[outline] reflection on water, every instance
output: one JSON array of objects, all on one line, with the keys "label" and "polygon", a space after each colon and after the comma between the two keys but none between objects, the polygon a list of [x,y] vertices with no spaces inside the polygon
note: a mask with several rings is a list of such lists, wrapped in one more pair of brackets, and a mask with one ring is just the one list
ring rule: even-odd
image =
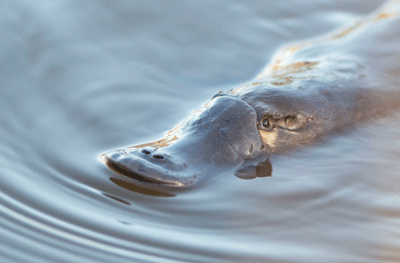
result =
[{"label": "reflection on water", "polygon": [[[135,182],[128,182],[120,179],[114,178],[110,178],[110,181],[123,188],[128,190],[146,195],[164,197],[172,197],[176,196],[176,194],[160,191],[162,190],[158,191],[153,189],[148,189],[144,187],[141,187],[137,185],[139,183]],[[115,199],[115,197],[112,197],[108,195],[107,196]],[[125,201],[120,201],[123,202]]]},{"label": "reflection on water", "polygon": [[[263,170],[262,175],[268,175],[273,168],[273,176],[244,181],[229,173],[207,185],[171,197],[130,183],[129,179],[109,171],[98,159],[99,154],[107,150],[143,141],[154,141],[160,134],[188,115],[220,90],[229,90],[233,84],[251,79],[270,59],[281,46],[319,36],[338,28],[331,36],[348,35],[329,45],[321,42],[316,52],[305,47],[296,53],[299,61],[271,62],[268,65],[291,66],[293,71],[323,67],[323,64],[294,64],[301,61],[313,63],[321,53],[332,54],[347,65],[338,69],[330,65],[337,74],[353,74],[355,65],[364,65],[366,82],[377,89],[395,90],[399,88],[399,54],[400,32],[399,19],[394,17],[398,10],[399,1],[391,1],[380,9],[384,2],[379,0],[329,1],[322,0],[283,2],[275,1],[244,3],[216,1],[165,3],[149,1],[90,2],[84,1],[37,1],[5,0],[0,3],[0,111],[0,226],[0,262],[389,262],[400,262],[399,225],[400,117],[398,113],[383,116],[371,124],[330,139],[323,144],[272,157],[261,167],[248,167],[249,174]],[[370,21],[359,17],[371,12]]]}]

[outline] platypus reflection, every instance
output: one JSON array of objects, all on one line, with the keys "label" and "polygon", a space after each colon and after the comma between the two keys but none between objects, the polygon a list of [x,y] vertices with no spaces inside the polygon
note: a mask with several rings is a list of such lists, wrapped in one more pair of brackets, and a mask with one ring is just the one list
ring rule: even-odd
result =
[{"label": "platypus reflection", "polygon": [[[382,20],[397,19],[399,7],[398,1],[389,3],[373,14],[363,17],[346,28],[307,42],[299,43],[281,49],[275,56],[270,64],[252,81],[245,85],[233,89],[226,93],[219,93],[200,110],[196,111],[172,130],[168,132],[166,137],[158,141],[124,148],[101,154],[101,160],[112,170],[140,181],[154,188],[159,187],[184,188],[198,185],[224,173],[237,171],[236,176],[243,178],[253,178],[257,176],[257,163],[264,160],[264,167],[268,167],[267,156],[314,143],[333,133],[340,132],[379,114],[380,101],[363,80],[363,67],[346,54],[337,53],[316,55],[322,46],[330,45],[347,37],[354,32],[378,23]],[[314,54],[304,60],[304,54]]]}]

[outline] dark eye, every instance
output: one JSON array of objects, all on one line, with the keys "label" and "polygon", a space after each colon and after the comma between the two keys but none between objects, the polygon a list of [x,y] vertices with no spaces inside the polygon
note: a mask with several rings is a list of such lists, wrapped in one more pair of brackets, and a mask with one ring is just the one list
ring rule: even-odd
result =
[{"label": "dark eye", "polygon": [[264,118],[261,123],[262,127],[266,129],[271,129],[272,127],[272,125],[269,119],[268,118]]}]

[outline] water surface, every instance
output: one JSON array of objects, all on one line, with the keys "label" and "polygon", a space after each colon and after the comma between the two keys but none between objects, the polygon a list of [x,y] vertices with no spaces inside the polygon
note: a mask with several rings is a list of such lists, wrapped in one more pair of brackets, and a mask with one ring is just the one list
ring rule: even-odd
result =
[{"label": "water surface", "polygon": [[[399,232],[400,226],[400,164],[400,115],[395,112],[349,132],[332,137],[324,143],[271,158],[273,177],[242,181],[233,175],[222,176],[202,187],[170,197],[160,197],[142,193],[122,176],[117,175],[104,166],[98,157],[104,151],[157,139],[222,89],[226,91],[255,77],[270,61],[277,50],[288,43],[316,37],[353,22],[362,15],[372,12],[381,6],[385,1],[292,1],[290,5],[276,1],[254,1],[248,4],[237,1],[175,2],[171,4],[155,1],[41,1],[6,0],[0,3],[0,167],[0,256],[3,262],[352,262],[395,262],[400,260]],[[353,59],[365,67],[368,78],[377,89],[395,90],[399,88],[400,42],[400,20],[391,19],[352,33],[347,39],[319,48],[316,52],[351,54]]]}]

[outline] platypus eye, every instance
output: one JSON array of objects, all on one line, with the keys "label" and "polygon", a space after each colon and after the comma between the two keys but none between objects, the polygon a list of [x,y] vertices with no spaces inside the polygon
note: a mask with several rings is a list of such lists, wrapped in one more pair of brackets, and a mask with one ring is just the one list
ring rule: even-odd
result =
[{"label": "platypus eye", "polygon": [[261,122],[262,127],[267,130],[271,130],[273,127],[269,118],[264,118]]}]

